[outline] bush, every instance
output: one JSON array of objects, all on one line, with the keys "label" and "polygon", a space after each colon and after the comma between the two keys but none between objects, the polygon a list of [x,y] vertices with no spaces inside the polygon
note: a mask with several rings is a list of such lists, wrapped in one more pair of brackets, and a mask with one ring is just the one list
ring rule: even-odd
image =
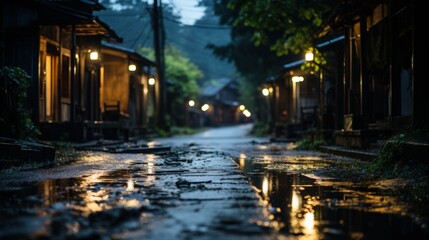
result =
[{"label": "bush", "polygon": [[411,140],[420,138],[422,135],[427,134],[423,131],[419,130],[410,130],[402,133],[396,134],[386,141],[380,150],[377,156],[370,164],[368,169],[371,173],[382,176],[387,177],[396,177],[400,175],[404,175],[409,174],[404,170],[408,169],[408,165],[416,165],[410,157],[405,152],[405,143]]},{"label": "bush", "polygon": [[302,138],[298,143],[297,149],[302,150],[317,150],[320,145],[326,145],[327,143],[326,141],[322,140],[315,140],[308,138]]},{"label": "bush", "polygon": [[251,135],[261,137],[259,136],[264,136],[268,134],[269,134],[269,125],[267,123],[259,122],[255,124],[254,125],[250,133]]},{"label": "bush", "polygon": [[0,114],[0,135],[2,136],[26,140],[37,137],[40,133],[32,121],[30,111],[26,106],[27,96],[27,90],[29,86],[29,76],[25,71],[18,67],[9,67],[5,66],[0,68],[0,101],[2,102],[2,106]]}]

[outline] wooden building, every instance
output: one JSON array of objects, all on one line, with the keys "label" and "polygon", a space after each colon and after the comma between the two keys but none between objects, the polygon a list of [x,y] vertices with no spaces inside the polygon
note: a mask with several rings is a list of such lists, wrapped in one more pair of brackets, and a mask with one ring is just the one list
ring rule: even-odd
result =
[{"label": "wooden building", "polygon": [[242,114],[239,108],[240,105],[239,100],[239,88],[238,83],[234,80],[227,78],[219,79],[212,84],[203,88],[203,89],[199,97],[201,105],[208,104],[209,108],[205,111],[206,117],[206,121],[205,125],[213,126],[217,126],[235,124],[240,123],[241,116]]},{"label": "wooden building", "polygon": [[416,31],[420,31],[414,26],[416,4],[414,0],[383,0],[379,1],[348,1],[343,3],[332,24],[333,28],[342,28],[346,38],[344,52],[344,88],[343,93],[344,125],[342,129],[336,132],[336,144],[344,146],[362,148],[367,148],[371,143],[407,129],[427,129],[429,125],[427,107],[423,107],[423,103],[428,101],[425,95],[427,85],[420,74],[415,74],[415,66],[421,66],[421,59],[415,57],[425,51],[426,47],[416,40]]},{"label": "wooden building", "polygon": [[[129,117],[132,126],[140,126],[144,124],[143,102],[144,102],[143,78],[148,76],[143,70],[155,64],[136,53],[123,49],[115,48],[109,43],[117,43],[123,41],[109,26],[93,15],[93,12],[105,9],[97,0],[54,1],[48,0],[23,0],[21,1],[1,1],[0,6],[1,15],[0,28],[0,66],[9,66],[20,67],[30,75],[30,87],[28,91],[28,106],[31,110],[33,120],[41,130],[42,134],[41,138],[50,139],[79,140],[86,140],[95,137],[104,137],[93,135],[101,128],[110,127],[128,128],[130,124],[103,124],[104,104],[114,100],[120,103],[119,110]],[[128,94],[122,94],[108,89],[117,88],[112,82],[115,77],[120,83],[121,89]],[[128,67],[134,60],[138,66],[135,73],[129,73]],[[114,56],[119,56],[123,64],[114,65]],[[113,78],[110,74],[118,69]],[[102,41],[107,42],[103,46]]]},{"label": "wooden building", "polygon": [[272,132],[278,137],[295,138],[310,134],[315,137],[328,139],[332,137],[334,130],[342,126],[342,83],[341,79],[343,74],[342,67],[344,39],[344,35],[335,35],[325,39],[316,45],[318,50],[322,53],[328,64],[316,68],[306,67],[306,61],[302,59],[285,64],[278,75],[264,84],[270,89],[268,96],[272,120],[271,124]]}]

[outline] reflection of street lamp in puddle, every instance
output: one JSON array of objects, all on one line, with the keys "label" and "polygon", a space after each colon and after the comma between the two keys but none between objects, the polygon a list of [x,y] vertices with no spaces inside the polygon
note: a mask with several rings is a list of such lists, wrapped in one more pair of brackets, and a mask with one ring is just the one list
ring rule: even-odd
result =
[{"label": "reflection of street lamp in puddle", "polygon": [[312,212],[308,212],[304,214],[304,220],[302,222],[303,227],[304,227],[303,231],[305,235],[311,235],[315,233],[314,225],[315,225],[314,217],[314,213]]},{"label": "reflection of street lamp in puddle", "polygon": [[240,153],[239,160],[239,166],[242,168],[244,168],[245,164],[246,155],[242,153]]},{"label": "reflection of street lamp in puddle", "polygon": [[293,213],[295,213],[299,210],[301,206],[302,200],[300,193],[295,190],[295,188],[292,192],[291,209]]},{"label": "reflection of street lamp in puddle", "polygon": [[303,234],[310,237],[317,239],[317,233],[315,229],[315,219],[313,207],[314,204],[317,204],[317,200],[316,202],[314,197],[305,196],[306,202],[303,207],[302,203],[303,199],[298,189],[293,188],[292,193],[291,206],[290,219],[291,229],[293,233],[299,234]]},{"label": "reflection of street lamp in puddle", "polygon": [[269,183],[268,178],[264,176],[262,186],[262,192],[264,196],[264,197],[266,200],[268,195]]},{"label": "reflection of street lamp in puddle", "polygon": [[156,178],[155,174],[154,176],[155,170],[155,155],[151,154],[150,154],[148,155],[147,156],[147,173],[148,175],[146,181],[147,179],[147,182],[151,183],[155,182]]},{"label": "reflection of street lamp in puddle", "polygon": [[134,186],[134,181],[131,179],[130,178],[127,182],[127,185],[126,190],[128,191],[132,191],[136,188],[134,188],[135,184]]}]

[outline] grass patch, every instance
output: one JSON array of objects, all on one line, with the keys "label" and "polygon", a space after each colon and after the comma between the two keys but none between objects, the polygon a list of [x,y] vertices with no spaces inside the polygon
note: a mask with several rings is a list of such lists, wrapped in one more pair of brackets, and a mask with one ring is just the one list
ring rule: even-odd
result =
[{"label": "grass patch", "polygon": [[427,136],[426,131],[417,130],[412,131],[408,131],[394,135],[389,139],[386,142],[382,147],[378,155],[368,166],[368,171],[373,174],[380,177],[388,178],[401,177],[407,179],[413,179],[417,176],[427,176],[429,172],[429,166],[426,164],[412,157],[411,154],[406,151],[405,143],[417,139]]},{"label": "grass patch", "polygon": [[252,129],[250,133],[253,136],[259,137],[266,136],[268,133],[269,135],[269,125],[267,123],[259,122],[255,124],[254,124]]},{"label": "grass patch", "polygon": [[199,130],[193,128],[185,127],[172,127],[171,130],[171,134],[174,135],[190,135],[195,134],[199,132]]},{"label": "grass patch", "polygon": [[319,146],[324,145],[328,144],[327,143],[325,140],[316,140],[308,138],[304,138],[298,141],[296,149],[299,150],[317,150]]}]

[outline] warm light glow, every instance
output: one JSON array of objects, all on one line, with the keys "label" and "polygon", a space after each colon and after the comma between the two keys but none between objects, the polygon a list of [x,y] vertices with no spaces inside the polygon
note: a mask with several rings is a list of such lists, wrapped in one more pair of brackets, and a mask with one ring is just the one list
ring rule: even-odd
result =
[{"label": "warm light glow", "polygon": [[244,168],[245,165],[246,155],[242,153],[240,153],[239,160],[239,164],[241,168]]},{"label": "warm light glow", "polygon": [[134,181],[131,179],[130,178],[127,182],[127,185],[126,190],[129,191],[133,191],[135,189],[134,186]]},{"label": "warm light glow", "polygon": [[250,111],[248,111],[247,109],[243,111],[243,113],[246,117],[250,117],[251,115]]},{"label": "warm light glow", "polygon": [[303,82],[304,81],[304,77],[302,76],[293,76],[292,79],[293,82]]},{"label": "warm light glow", "polygon": [[262,89],[262,93],[264,96],[268,96],[269,94],[269,90],[267,88],[263,88],[265,89]]},{"label": "warm light glow", "polygon": [[148,84],[152,86],[155,84],[155,78],[151,77],[148,79]]},{"label": "warm light glow", "polygon": [[[156,160],[156,156],[152,154],[147,154],[149,155],[146,155],[147,168],[146,169],[147,176],[146,180],[146,184],[153,184],[156,180],[156,165],[155,167]],[[149,147],[149,144],[148,145]]]},{"label": "warm light glow", "polygon": [[302,202],[301,195],[295,190],[292,191],[292,195],[291,208],[292,212],[296,212],[300,209],[301,205],[301,200]]},{"label": "warm light glow", "polygon": [[188,105],[191,107],[195,106],[195,101],[193,100],[189,100]]},{"label": "warm light glow", "polygon": [[262,192],[265,198],[266,196],[267,198],[269,186],[268,178],[266,177],[263,178],[262,188]]},{"label": "warm light glow", "polygon": [[313,61],[314,59],[314,55],[312,51],[307,51],[305,54],[305,60],[308,61]]},{"label": "warm light glow", "polygon": [[99,55],[97,51],[92,51],[94,52],[90,52],[90,59],[93,60],[98,60],[99,56]]},{"label": "warm light glow", "polygon": [[136,71],[137,67],[135,64],[134,64],[130,64],[128,68],[130,72],[131,71],[133,72]]},{"label": "warm light glow", "polygon": [[240,105],[239,107],[240,111],[244,111],[245,110],[245,106],[244,105]]},{"label": "warm light glow", "polygon": [[314,213],[312,212],[308,212],[304,214],[304,219],[302,223],[304,230],[303,231],[305,235],[309,235],[314,234],[315,230],[314,229],[315,222],[314,217]]},{"label": "warm light glow", "polygon": [[206,111],[211,107],[207,104],[204,104],[201,108],[201,110],[205,112]]}]

